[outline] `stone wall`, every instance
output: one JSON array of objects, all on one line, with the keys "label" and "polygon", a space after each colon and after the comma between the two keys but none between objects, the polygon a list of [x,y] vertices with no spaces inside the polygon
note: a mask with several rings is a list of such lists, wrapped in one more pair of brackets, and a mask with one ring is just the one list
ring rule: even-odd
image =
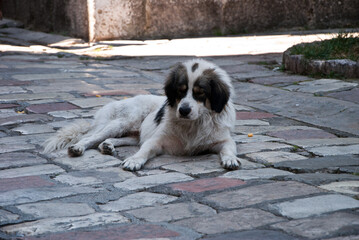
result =
[{"label": "stone wall", "polygon": [[295,27],[308,28],[359,27],[359,0],[342,0],[338,1],[320,0],[30,0],[13,0],[4,2],[3,11],[6,17],[22,20],[26,25],[45,31],[66,32],[71,35],[94,41],[108,39],[142,39],[187,37],[245,33],[259,31],[275,30]]}]

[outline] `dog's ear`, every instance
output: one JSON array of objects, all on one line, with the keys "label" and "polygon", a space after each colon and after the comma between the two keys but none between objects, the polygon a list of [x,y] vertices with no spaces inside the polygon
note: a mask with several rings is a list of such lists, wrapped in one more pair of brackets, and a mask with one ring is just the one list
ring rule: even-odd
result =
[{"label": "dog's ear", "polygon": [[177,97],[178,92],[177,91],[177,86],[180,81],[182,81],[186,80],[187,76],[186,70],[185,66],[180,63],[179,63],[172,69],[165,82],[164,89],[166,95],[168,100],[169,105],[172,107],[175,105]]},{"label": "dog's ear", "polygon": [[205,77],[209,80],[209,84],[211,89],[211,93],[209,97],[209,100],[211,105],[211,109],[216,112],[219,113],[223,110],[229,99],[230,95],[230,90],[228,85],[220,79],[219,75],[215,73],[214,69],[208,69],[210,70],[205,70],[203,74],[207,76]]}]

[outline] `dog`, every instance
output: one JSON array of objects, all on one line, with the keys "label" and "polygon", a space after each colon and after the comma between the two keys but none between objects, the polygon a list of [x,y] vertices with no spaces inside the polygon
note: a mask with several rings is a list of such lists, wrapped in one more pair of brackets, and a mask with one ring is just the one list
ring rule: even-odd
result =
[{"label": "dog", "polygon": [[81,156],[85,150],[97,146],[102,154],[115,154],[115,147],[127,145],[140,145],[139,151],[122,162],[122,166],[125,170],[134,171],[141,169],[148,160],[160,154],[181,155],[196,155],[205,152],[218,153],[223,168],[231,170],[240,168],[240,163],[236,156],[237,152],[235,143],[231,137],[230,131],[233,127],[236,116],[232,100],[234,93],[230,78],[226,72],[214,64],[201,59],[194,59],[183,63],[179,63],[173,67],[164,83],[165,96],[143,95],[109,103],[96,112],[93,123],[80,121],[60,129],[57,134],[46,141],[44,149],[45,153],[64,148],[68,148],[68,156],[73,157]]}]

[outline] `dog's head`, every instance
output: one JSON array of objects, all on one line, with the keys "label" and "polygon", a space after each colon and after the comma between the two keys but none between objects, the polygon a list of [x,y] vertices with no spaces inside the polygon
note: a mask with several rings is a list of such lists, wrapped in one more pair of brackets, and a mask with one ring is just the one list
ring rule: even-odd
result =
[{"label": "dog's head", "polygon": [[229,100],[231,95],[231,83],[227,73],[215,65],[206,61],[198,59],[179,64],[174,67],[166,80],[164,88],[170,107],[176,109],[176,117],[191,120],[196,120],[203,114],[209,111],[217,113],[221,113]]}]

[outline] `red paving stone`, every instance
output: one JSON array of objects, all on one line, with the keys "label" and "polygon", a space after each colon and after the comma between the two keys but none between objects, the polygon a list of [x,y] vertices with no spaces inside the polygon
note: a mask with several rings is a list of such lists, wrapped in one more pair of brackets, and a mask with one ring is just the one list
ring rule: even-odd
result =
[{"label": "red paving stone", "polygon": [[271,118],[276,117],[276,116],[270,113],[262,112],[237,112],[236,115],[236,119],[239,120],[245,120],[256,119],[260,119]]},{"label": "red paving stone", "polygon": [[27,85],[31,83],[31,81],[25,81],[9,80],[0,80],[0,86],[16,86]]},{"label": "red paving stone", "polygon": [[88,93],[86,93],[83,95],[87,97],[100,95],[101,96],[134,96],[142,94],[150,94],[148,91],[144,90],[127,90],[123,91],[119,90],[108,90],[104,91],[96,91]]},{"label": "red paving stone", "polygon": [[14,104],[0,104],[0,109],[11,108],[17,107],[20,105]]},{"label": "red paving stone", "polygon": [[92,231],[79,231],[60,233],[50,234],[45,236],[39,237],[26,237],[22,239],[33,240],[37,239],[48,240],[116,240],[139,239],[148,239],[171,238],[180,236],[180,234],[174,231],[169,230],[161,226],[155,225],[145,224],[147,225],[134,225],[115,227],[104,229]]},{"label": "red paving stone", "polygon": [[26,110],[32,113],[46,113],[54,111],[60,111],[67,110],[76,109],[80,108],[72,104],[65,102],[63,103],[53,103],[39,104],[31,105],[25,109],[28,109]]},{"label": "red paving stone", "polygon": [[269,135],[275,137],[281,138],[286,140],[305,139],[321,139],[332,138],[336,138],[336,136],[330,133],[326,132],[322,130],[283,130],[285,131],[272,132],[266,133]]},{"label": "red paving stone", "polygon": [[245,182],[237,179],[222,178],[218,177],[216,178],[208,178],[196,180],[189,182],[173,184],[170,185],[171,188],[175,190],[185,191],[190,192],[196,192],[194,193],[223,189],[238,186],[245,184]]},{"label": "red paving stone", "polygon": [[29,176],[25,177],[7,178],[0,180],[0,191],[4,192],[5,191],[9,191],[18,189],[33,188],[42,187],[46,187],[55,185],[55,184],[49,181],[47,181],[38,176]]}]

